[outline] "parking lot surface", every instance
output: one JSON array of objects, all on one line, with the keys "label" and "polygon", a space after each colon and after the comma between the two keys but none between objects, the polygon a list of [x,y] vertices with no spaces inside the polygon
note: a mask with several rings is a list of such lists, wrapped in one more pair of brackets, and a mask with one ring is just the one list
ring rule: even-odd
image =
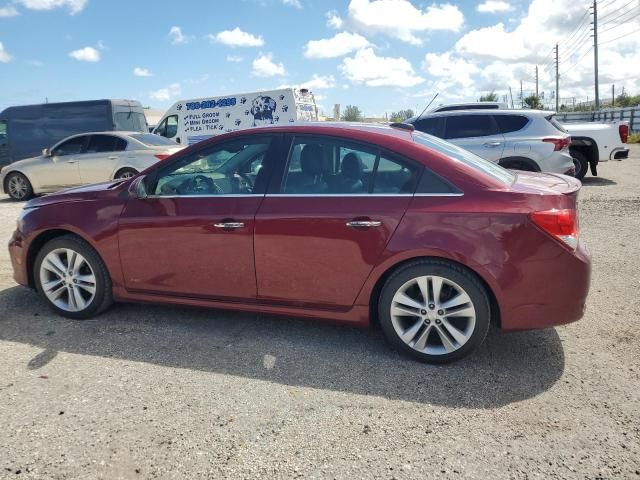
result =
[{"label": "parking lot surface", "polygon": [[598,178],[587,176],[580,195],[581,233],[593,257],[592,286],[585,317],[575,324],[542,331],[505,334],[493,330],[479,352],[447,367],[424,365],[400,356],[387,346],[381,333],[295,319],[218,311],[119,304],[95,320],[73,321],[54,316],[36,294],[13,283],[6,247],[21,206],[2,195],[0,201],[0,478],[298,478],[613,478],[640,478],[640,148],[634,148],[630,160],[600,164]]}]

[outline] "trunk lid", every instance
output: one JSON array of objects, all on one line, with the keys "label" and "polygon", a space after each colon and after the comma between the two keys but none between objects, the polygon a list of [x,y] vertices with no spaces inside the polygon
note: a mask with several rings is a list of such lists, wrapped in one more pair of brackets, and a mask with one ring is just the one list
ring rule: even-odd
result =
[{"label": "trunk lid", "polygon": [[544,195],[555,195],[560,194],[567,195],[576,194],[580,189],[582,185],[580,181],[572,177],[560,174],[535,172],[531,172],[517,171],[516,174],[516,179],[511,188],[512,191],[522,193]]}]

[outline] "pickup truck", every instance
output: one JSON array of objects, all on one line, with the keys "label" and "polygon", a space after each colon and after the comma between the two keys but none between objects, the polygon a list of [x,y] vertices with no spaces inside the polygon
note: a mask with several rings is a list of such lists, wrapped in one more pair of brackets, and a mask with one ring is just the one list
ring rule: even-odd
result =
[{"label": "pickup truck", "polygon": [[607,123],[563,123],[562,125],[571,136],[571,142],[569,150],[575,164],[576,172],[575,176],[580,179],[584,177],[589,169],[592,175],[597,176],[597,166],[599,162],[605,162],[611,160],[620,160],[628,158],[629,149],[626,145],[629,132],[629,123],[625,121],[614,121]]}]

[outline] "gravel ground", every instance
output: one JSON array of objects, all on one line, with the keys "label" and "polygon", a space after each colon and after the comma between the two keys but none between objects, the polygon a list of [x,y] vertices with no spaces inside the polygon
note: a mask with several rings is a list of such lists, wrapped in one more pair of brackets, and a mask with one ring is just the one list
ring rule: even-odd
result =
[{"label": "gravel ground", "polygon": [[[580,198],[582,234],[592,253],[594,272],[586,317],[573,325],[543,331],[509,334],[493,331],[482,349],[471,357],[450,366],[428,366],[402,358],[387,347],[380,333],[300,320],[212,311],[120,304],[96,320],[78,322],[55,317],[35,294],[13,284],[6,249],[0,249],[0,478],[8,478],[372,478],[537,478],[640,479],[640,257],[637,252],[640,233],[640,149],[635,148],[631,160],[601,164],[599,178],[587,177]],[[0,201],[0,242],[7,243],[20,207],[2,197]]]}]

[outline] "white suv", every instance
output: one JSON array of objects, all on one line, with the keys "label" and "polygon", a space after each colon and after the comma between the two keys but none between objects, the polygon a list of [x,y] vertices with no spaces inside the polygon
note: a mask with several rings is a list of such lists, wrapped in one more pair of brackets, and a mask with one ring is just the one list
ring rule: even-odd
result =
[{"label": "white suv", "polygon": [[479,156],[507,168],[530,171],[539,171],[575,175],[575,166],[568,149],[572,139],[562,125],[555,120],[553,112],[533,110],[458,110],[432,113],[406,120],[418,130],[439,137],[470,151]]}]

